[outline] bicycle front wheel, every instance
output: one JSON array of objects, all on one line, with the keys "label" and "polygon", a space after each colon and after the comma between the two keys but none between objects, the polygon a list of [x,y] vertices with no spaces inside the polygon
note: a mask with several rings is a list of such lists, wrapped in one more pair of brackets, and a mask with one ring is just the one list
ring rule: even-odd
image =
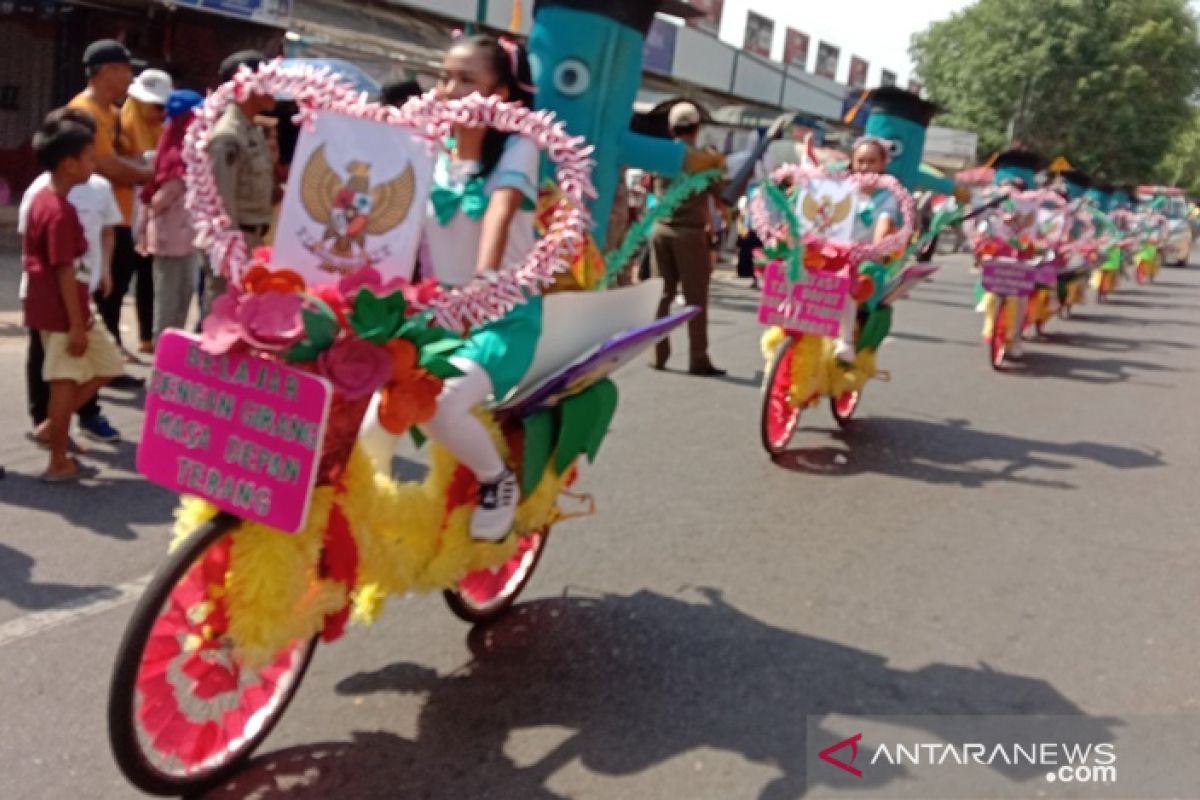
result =
[{"label": "bicycle front wheel", "polygon": [[792,402],[793,371],[795,367],[796,339],[788,336],[778,347],[764,383],[761,416],[761,435],[764,448],[770,455],[777,455],[783,452],[795,432],[801,412],[800,405]]},{"label": "bicycle front wheel", "polygon": [[222,586],[228,570],[232,535],[241,521],[222,513],[195,532],[163,565],[138,603],[119,647],[109,695],[108,720],[110,741],[117,764],[131,783],[146,792],[162,795],[190,794],[210,786],[231,775],[268,735],[283,714],[303,679],[316,646],[316,638],[294,641],[262,667],[251,667],[239,661],[225,632],[229,617],[214,587]]}]

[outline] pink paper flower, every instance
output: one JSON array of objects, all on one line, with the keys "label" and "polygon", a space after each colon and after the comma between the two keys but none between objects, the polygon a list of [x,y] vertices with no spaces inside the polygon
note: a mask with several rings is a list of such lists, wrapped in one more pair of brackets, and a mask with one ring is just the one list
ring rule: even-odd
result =
[{"label": "pink paper flower", "polygon": [[318,356],[319,371],[332,382],[336,391],[348,400],[357,400],[368,396],[392,378],[392,361],[390,352],[385,348],[357,338],[343,337]]},{"label": "pink paper flower", "polygon": [[241,341],[243,334],[242,326],[238,319],[239,296],[231,292],[219,297],[214,301],[210,312],[205,318],[202,325],[201,350],[213,355],[221,355],[228,352]]},{"label": "pink paper flower", "polygon": [[404,295],[411,308],[426,308],[444,292],[436,280],[431,278],[415,284],[409,284],[403,288]]},{"label": "pink paper flower", "polygon": [[243,296],[237,307],[237,320],[241,327],[243,339],[254,348],[267,351],[276,352],[286,349],[302,339],[305,333],[301,311],[303,299],[299,294],[285,294],[277,292],[267,292],[259,295]]}]

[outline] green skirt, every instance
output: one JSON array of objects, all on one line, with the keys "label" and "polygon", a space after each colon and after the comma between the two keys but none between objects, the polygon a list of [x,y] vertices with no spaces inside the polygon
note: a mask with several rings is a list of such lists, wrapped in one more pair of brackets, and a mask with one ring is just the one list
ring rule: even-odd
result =
[{"label": "green skirt", "polygon": [[516,307],[504,317],[475,329],[469,335],[463,347],[455,354],[455,358],[465,358],[479,364],[488,374],[492,382],[494,402],[502,402],[524,377],[532,363],[542,329],[542,296],[537,296]]}]

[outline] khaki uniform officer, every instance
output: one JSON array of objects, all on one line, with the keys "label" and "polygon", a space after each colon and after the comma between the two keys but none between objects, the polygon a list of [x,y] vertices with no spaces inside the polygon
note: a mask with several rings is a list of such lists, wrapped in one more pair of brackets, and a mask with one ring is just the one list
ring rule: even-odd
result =
[{"label": "khaki uniform officer", "polygon": [[[707,311],[712,265],[708,230],[711,223],[709,199],[723,187],[718,185],[685,200],[673,213],[658,219],[653,228],[651,248],[652,265],[664,281],[664,289],[658,310],[658,317],[666,317],[680,287],[687,304],[702,309],[688,324],[689,350],[689,374],[716,377],[724,375],[725,371],[714,367],[708,355]],[[690,102],[680,102],[669,111],[669,125],[672,137],[688,146],[684,169],[692,173],[726,168],[725,159],[719,154],[698,149],[696,144],[701,122],[700,110]],[[664,369],[670,355],[670,338],[665,338],[657,345],[652,367]],[[673,183],[660,176],[655,182],[656,193],[663,198]]]},{"label": "khaki uniform officer", "polygon": [[[270,95],[251,94],[244,101],[230,103],[214,127],[209,140],[208,150],[216,184],[227,214],[242,233],[250,250],[262,244],[272,219],[274,179],[274,161],[264,133],[253,121],[256,115],[271,112],[276,102]],[[222,82],[232,79],[243,65],[253,70],[264,60],[262,55],[254,51],[244,51],[230,56],[221,64],[220,75]],[[225,292],[226,282],[225,277],[209,275],[205,293],[205,313],[211,306],[211,301]]]}]

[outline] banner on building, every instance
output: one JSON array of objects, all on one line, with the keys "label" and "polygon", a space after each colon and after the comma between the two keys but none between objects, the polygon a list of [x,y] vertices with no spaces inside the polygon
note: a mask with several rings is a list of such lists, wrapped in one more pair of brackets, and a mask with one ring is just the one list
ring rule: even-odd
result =
[{"label": "banner on building", "polygon": [[704,14],[687,20],[688,25],[716,36],[718,36],[723,14],[724,0],[691,0],[691,5]]},{"label": "banner on building", "polygon": [[814,72],[818,75],[831,79],[836,80],[840,56],[840,49],[825,42],[821,42],[818,48],[815,68]]},{"label": "banner on building", "polygon": [[786,34],[784,56],[784,63],[806,71],[810,44],[810,38],[807,34],[788,27]]},{"label": "banner on building", "polygon": [[774,33],[774,21],[752,11],[747,14],[744,49],[749,52],[764,58],[770,59]]},{"label": "banner on building", "polygon": [[853,88],[862,88],[866,86],[869,66],[867,61],[857,56],[851,56],[847,85]]},{"label": "banner on building", "polygon": [[880,81],[881,86],[897,86],[897,74],[891,71],[886,69],[881,70]]},{"label": "banner on building", "polygon": [[645,40],[643,52],[643,63],[645,69],[669,75],[672,71],[676,47],[678,27],[659,18],[655,18]]},{"label": "banner on building", "polygon": [[292,11],[292,0],[175,0],[174,5],[192,8],[228,16],[250,19],[265,23],[281,23],[290,18]]}]

